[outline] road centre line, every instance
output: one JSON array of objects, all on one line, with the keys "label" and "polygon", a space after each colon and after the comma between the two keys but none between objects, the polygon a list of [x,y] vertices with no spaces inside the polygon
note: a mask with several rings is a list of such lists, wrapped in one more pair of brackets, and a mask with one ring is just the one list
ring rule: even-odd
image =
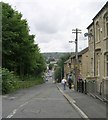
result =
[{"label": "road centre line", "polygon": [[[10,118],[14,116],[19,109],[29,103],[32,99],[31,97],[28,101],[22,104],[16,109],[15,109],[5,118]],[[38,95],[40,93],[39,91]]]},{"label": "road centre line", "polygon": [[[34,99],[30,99],[30,100],[22,104],[16,109],[15,109],[5,118],[12,118],[16,113],[19,109],[27,104],[32,100]],[[61,102],[62,99],[49,98],[45,99],[47,98],[33,98],[36,100],[60,100]]]},{"label": "road centre line", "polygon": [[29,103],[30,102],[26,102],[24,103],[18,107],[18,108],[13,110],[12,113],[11,113],[5,118],[10,118],[14,116],[19,109]]}]

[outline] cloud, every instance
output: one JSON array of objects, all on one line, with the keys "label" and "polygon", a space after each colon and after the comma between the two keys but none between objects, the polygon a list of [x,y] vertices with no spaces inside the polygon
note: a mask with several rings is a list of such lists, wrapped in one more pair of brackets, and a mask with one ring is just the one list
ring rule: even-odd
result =
[{"label": "cloud", "polygon": [[37,31],[42,32],[48,34],[52,34],[57,32],[58,31],[58,27],[56,23],[52,22],[52,20],[44,18],[43,17],[43,21],[42,19],[36,22],[35,25],[36,30],[39,30]]},{"label": "cloud", "polygon": [[75,40],[75,34],[72,34],[72,29],[78,28],[82,30],[82,34],[81,34],[77,37],[79,38],[78,43],[78,49],[80,50],[88,46],[88,42],[84,37],[84,33],[88,31],[86,29],[91,22],[92,22],[92,18],[94,17],[107,1],[105,0],[80,0],[34,0],[20,0],[22,1],[16,0],[4,0],[2,1],[6,1],[11,4],[13,8],[14,8],[23,14],[23,18],[27,19],[28,23],[30,27],[30,33],[36,35],[35,42],[38,43],[39,46],[41,50],[41,52],[50,52],[64,51],[62,52],[71,51],[75,51],[75,45],[74,43],[70,44],[69,41],[71,40]]}]

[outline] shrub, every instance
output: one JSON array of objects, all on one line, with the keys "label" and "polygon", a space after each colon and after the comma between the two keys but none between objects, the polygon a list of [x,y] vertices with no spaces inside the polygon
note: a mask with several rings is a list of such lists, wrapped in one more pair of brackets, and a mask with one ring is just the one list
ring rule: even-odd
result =
[{"label": "shrub", "polygon": [[18,84],[19,78],[13,73],[15,72],[9,72],[9,70],[4,68],[0,68],[2,72],[2,94],[6,94],[14,91],[19,88],[19,82]]},{"label": "shrub", "polygon": [[18,75],[17,77],[14,72],[10,72],[8,69],[4,68],[0,68],[0,75],[2,79],[2,83],[1,81],[2,85],[1,84],[2,88],[2,94],[7,94],[15,91],[19,89],[22,89],[31,87],[35,85],[42,84],[44,81],[42,77],[40,76],[33,76],[27,75],[29,76],[24,76],[22,80],[21,79]]}]

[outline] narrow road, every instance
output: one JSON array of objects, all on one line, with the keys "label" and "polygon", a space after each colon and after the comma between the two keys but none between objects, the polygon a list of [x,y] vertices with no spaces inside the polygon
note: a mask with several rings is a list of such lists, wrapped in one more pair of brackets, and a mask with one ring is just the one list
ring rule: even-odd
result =
[{"label": "narrow road", "polygon": [[20,90],[14,93],[9,95],[3,96],[2,101],[2,118],[81,118],[80,114],[71,106],[67,100],[52,81],[51,77],[49,80],[49,81],[41,85],[33,87],[28,89]]}]

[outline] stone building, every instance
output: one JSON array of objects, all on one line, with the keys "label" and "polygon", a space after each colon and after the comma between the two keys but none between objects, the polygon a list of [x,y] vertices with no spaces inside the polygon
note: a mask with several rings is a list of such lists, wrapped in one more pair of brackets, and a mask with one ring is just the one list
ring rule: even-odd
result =
[{"label": "stone building", "polygon": [[[88,52],[88,47],[84,49],[78,53],[78,63],[77,68],[78,72],[77,70],[79,76],[79,74],[80,74],[82,78],[82,79],[86,79],[86,78],[89,74],[89,66],[88,62],[89,64],[88,59],[89,61]],[[71,56],[64,64],[64,75],[67,79],[68,74],[72,74],[74,78],[74,84],[75,82],[75,75],[76,61],[75,63],[76,59],[75,55]]]},{"label": "stone building", "polygon": [[[105,84],[107,84],[106,83],[105,79],[106,80],[108,76],[108,2],[106,2],[106,3],[103,7],[96,15],[93,19],[93,22],[87,27],[88,31],[89,47],[89,62],[90,68],[89,70],[91,79],[95,79],[97,82],[97,92],[101,92],[102,88],[101,88],[102,83]],[[105,86],[104,84],[104,88],[105,88]]]},{"label": "stone building", "polygon": [[[89,89],[92,89],[94,85],[94,89],[91,91],[94,93],[99,93],[104,96],[104,95],[108,94],[108,87],[105,86],[108,86],[108,2],[106,2],[106,3],[102,8],[96,15],[92,20],[94,21],[87,27],[88,31],[88,47],[83,50],[82,51],[78,53],[78,67],[77,65],[79,72],[78,70],[78,74],[81,74],[82,78],[87,80],[89,81],[93,81],[90,86]],[[70,72],[73,74],[75,74],[75,55],[71,57],[66,61],[64,65],[65,76]]]}]

